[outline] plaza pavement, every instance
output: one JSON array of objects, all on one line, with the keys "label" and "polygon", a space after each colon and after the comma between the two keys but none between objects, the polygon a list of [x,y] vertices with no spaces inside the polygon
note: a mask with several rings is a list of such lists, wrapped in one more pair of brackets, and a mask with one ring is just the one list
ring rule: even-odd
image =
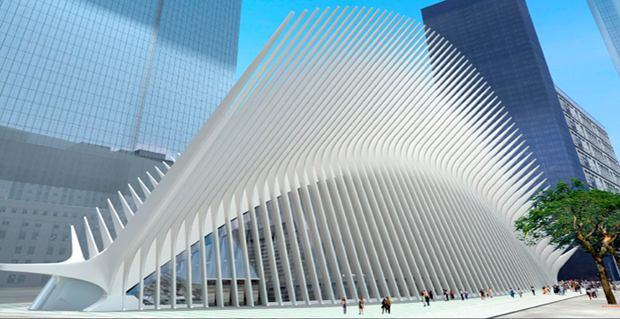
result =
[{"label": "plaza pavement", "polygon": [[[603,292],[599,290],[599,297],[595,299],[590,300],[585,293],[581,297],[573,298],[569,300],[549,304],[501,316],[497,318],[620,318],[620,306],[615,306],[607,305]],[[615,292],[616,301],[620,301],[620,292]]]},{"label": "plaza pavement", "polygon": [[[521,298],[512,298],[508,296],[497,296],[491,299],[482,300],[475,298],[466,301],[456,300],[447,302],[440,300],[431,303],[431,307],[423,307],[421,302],[393,302],[391,315],[382,315],[378,304],[370,304],[366,306],[364,317],[384,317],[388,316],[397,317],[422,318],[432,317],[437,318],[489,318],[493,317],[510,318],[527,317],[534,318],[545,317],[550,318],[557,317],[599,317],[620,318],[620,308],[613,308],[601,307],[605,304],[604,297],[591,301],[584,295],[568,293],[564,296],[544,295],[527,293]],[[343,315],[340,305],[317,307],[259,307],[249,308],[205,309],[149,311],[113,312],[93,312],[89,313],[65,311],[32,311],[26,310],[31,303],[9,303],[0,305],[0,317],[9,318],[121,318],[171,318],[175,317],[196,318],[208,317],[217,318],[335,318],[358,317],[356,304],[351,304],[348,315]],[[620,301],[620,293],[617,297]]]}]

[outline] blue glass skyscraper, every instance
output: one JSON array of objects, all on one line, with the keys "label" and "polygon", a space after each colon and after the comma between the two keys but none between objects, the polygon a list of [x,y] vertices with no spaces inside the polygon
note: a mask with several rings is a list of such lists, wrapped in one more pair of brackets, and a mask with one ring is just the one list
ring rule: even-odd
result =
[{"label": "blue glass skyscraper", "polygon": [[608,51],[618,73],[620,76],[620,0],[587,0],[589,6]]},{"label": "blue glass skyscraper", "polygon": [[0,30],[2,44],[0,48],[0,125],[74,142],[82,142],[125,150],[148,149],[171,156],[181,151],[198,130],[232,84],[235,78],[240,7],[240,1],[171,1],[75,0],[19,1],[7,0],[0,3]]},{"label": "blue glass skyscraper", "polygon": [[585,181],[585,177],[549,71],[526,5],[524,0],[447,0],[421,10],[426,25],[443,36],[460,51],[477,69],[489,84],[513,119],[530,148],[548,184],[553,185],[558,181],[575,177]]},{"label": "blue glass skyscraper", "polygon": [[[119,202],[118,190],[128,196],[127,183],[136,183],[136,176],[147,182],[146,170],[158,178],[155,166],[165,172],[163,161],[172,164],[171,159],[182,151],[219,103],[235,81],[241,0],[2,0],[0,4],[0,220],[0,262],[55,262],[69,257],[69,225],[76,225],[80,238],[84,235],[82,217],[86,216],[91,224],[97,224],[94,206],[107,208],[107,197]],[[30,275],[1,273],[0,285],[40,285],[46,279]],[[104,219],[111,223],[110,215],[103,211]]]},{"label": "blue glass skyscraper", "polygon": [[[546,180],[546,185],[554,185],[560,180],[567,181],[571,178],[577,178],[583,181],[587,180],[579,158],[551,76],[530,16],[525,0],[447,0],[422,9],[423,20],[426,25],[443,36],[463,54],[477,69],[489,84],[515,123],[530,149]],[[575,269],[570,267],[581,265],[569,261],[560,272],[560,278],[575,275]],[[589,270],[586,279],[596,275],[596,269],[592,267],[580,267]],[[581,256],[576,258],[593,265],[591,258]]]}]

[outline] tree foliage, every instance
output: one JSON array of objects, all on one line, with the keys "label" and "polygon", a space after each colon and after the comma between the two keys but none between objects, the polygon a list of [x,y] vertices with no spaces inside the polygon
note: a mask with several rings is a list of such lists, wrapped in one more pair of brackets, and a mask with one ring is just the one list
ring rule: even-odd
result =
[{"label": "tree foliage", "polygon": [[[515,226],[521,239],[528,245],[534,245],[544,238],[559,249],[571,246],[575,246],[592,254],[599,269],[599,275],[604,286],[608,286],[603,260],[604,255],[613,255],[616,261],[620,264],[614,245],[620,241],[620,194],[613,193],[596,189],[588,189],[584,183],[576,179],[571,179],[571,183],[559,182],[556,187],[541,191],[533,197],[534,204],[532,209],[524,216],[515,221]],[[611,293],[611,300],[605,291],[609,303],[616,303]]]}]

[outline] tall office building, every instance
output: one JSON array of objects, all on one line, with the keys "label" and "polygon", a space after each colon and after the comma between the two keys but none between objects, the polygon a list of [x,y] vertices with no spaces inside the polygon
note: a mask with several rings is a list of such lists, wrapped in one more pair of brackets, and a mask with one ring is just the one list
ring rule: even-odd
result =
[{"label": "tall office building", "polygon": [[[525,0],[447,0],[421,10],[424,23],[443,36],[469,59],[493,89],[509,113],[528,144],[549,185],[555,185],[557,181],[575,178],[589,182],[592,187],[617,189],[618,181],[612,168],[617,169],[617,161],[603,127],[583,111],[554,85],[526,5]],[[571,278],[577,271],[576,267],[592,258],[577,253],[560,272],[560,278]],[[581,276],[588,278],[596,276],[596,267],[588,267],[586,272],[579,272]],[[562,106],[571,104],[575,112],[568,114]]]},{"label": "tall office building", "polygon": [[508,111],[528,144],[532,153],[549,184],[554,186],[557,181],[575,177],[586,180],[559,102],[553,81],[550,74],[531,19],[524,0],[447,0],[421,10],[426,25],[443,36],[469,59],[493,89],[503,105]]},{"label": "tall office building", "polygon": [[579,155],[588,184],[595,188],[611,191],[616,193],[620,192],[620,166],[617,159],[609,138],[604,126],[593,117],[583,108],[560,89],[556,87],[559,99],[574,142],[575,147]]},{"label": "tall office building", "polygon": [[[592,187],[618,193],[620,189],[620,167],[609,138],[604,126],[560,89],[555,87],[578,154],[588,183]],[[593,278],[592,271],[596,265],[588,253],[581,251],[577,251],[574,257],[567,261],[564,271],[560,275],[573,278]],[[620,272],[612,256],[607,256],[605,260],[609,277],[615,280],[620,279]]]},{"label": "tall office building", "polygon": [[620,0],[587,0],[589,6],[601,34],[618,73],[620,76]]},{"label": "tall office building", "polygon": [[[132,183],[138,196],[142,196],[136,177],[148,183],[147,169],[155,179],[159,178],[157,170],[165,171],[175,154],[183,150],[233,84],[235,79],[241,0],[129,1],[117,0],[5,0],[0,2],[0,221],[0,262],[30,263],[59,261],[68,258],[70,224],[78,225],[78,234],[84,246],[83,215],[99,231],[95,206],[105,208],[109,197],[117,207],[122,207],[118,191],[129,197],[128,183]],[[16,273],[0,273],[0,286],[25,285],[41,285],[47,278]],[[104,222],[112,224],[110,213],[102,209]]]}]

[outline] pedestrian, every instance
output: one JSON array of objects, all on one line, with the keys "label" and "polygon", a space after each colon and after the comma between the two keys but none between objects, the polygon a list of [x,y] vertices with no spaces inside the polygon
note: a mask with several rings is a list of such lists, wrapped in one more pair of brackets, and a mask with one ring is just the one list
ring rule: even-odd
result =
[{"label": "pedestrian", "polygon": [[444,301],[448,301],[449,300],[448,297],[448,293],[447,289],[443,289],[443,295]]},{"label": "pedestrian", "polygon": [[590,288],[588,288],[590,287],[586,288],[586,292],[590,300],[592,300],[592,293]]},{"label": "pedestrian", "polygon": [[386,297],[387,303],[386,301],[387,307],[387,313],[390,314],[391,312],[391,305],[392,303],[389,297]]},{"label": "pedestrian", "polygon": [[453,290],[451,288],[450,293],[450,299],[453,300],[455,299]]},{"label": "pedestrian", "polygon": [[460,296],[463,301],[465,300],[464,297],[463,289],[460,289],[459,292]]},{"label": "pedestrian", "polygon": [[469,294],[467,290],[464,290],[465,299],[468,299]]},{"label": "pedestrian", "polygon": [[488,288],[488,295],[490,298],[494,298],[493,297],[492,289],[490,288]]},{"label": "pedestrian", "polygon": [[425,300],[427,305],[430,306],[430,299],[429,295],[425,293],[424,300]]},{"label": "pedestrian", "polygon": [[515,295],[515,294],[514,290],[511,288],[510,289],[510,295],[513,299]]},{"label": "pedestrian", "polygon": [[386,298],[383,298],[382,302],[381,303],[381,307],[382,313],[383,315],[387,308],[387,302]]},{"label": "pedestrian", "polygon": [[429,290],[429,296],[432,301],[434,301],[434,295],[432,290]]},{"label": "pedestrian", "polygon": [[481,300],[484,300],[485,298],[485,293],[484,289],[481,288],[479,291],[481,298]]},{"label": "pedestrian", "polygon": [[517,290],[518,295],[519,293],[520,298],[522,298],[522,291],[519,287]]},{"label": "pedestrian", "polygon": [[364,306],[365,302],[364,302],[363,298],[360,298],[358,302],[359,313],[357,314],[362,315],[364,311]]},{"label": "pedestrian", "polygon": [[424,290],[422,291],[421,291],[420,295],[420,299],[424,307],[426,307],[427,306],[426,302],[426,298],[427,298],[425,290]]},{"label": "pedestrian", "polygon": [[347,308],[346,298],[345,300],[344,296],[341,300],[341,305],[343,309],[343,314],[346,314]]},{"label": "pedestrian", "polygon": [[535,290],[533,286],[531,286],[531,291],[533,295],[534,297],[535,295]]}]

